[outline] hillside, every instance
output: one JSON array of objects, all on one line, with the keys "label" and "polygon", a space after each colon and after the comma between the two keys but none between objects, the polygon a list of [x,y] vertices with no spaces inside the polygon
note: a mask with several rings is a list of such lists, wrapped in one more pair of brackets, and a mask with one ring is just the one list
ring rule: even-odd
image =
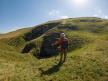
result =
[{"label": "hillside", "polygon": [[[0,81],[107,81],[108,79],[108,20],[99,18],[91,17],[84,17],[80,18],[73,18],[65,19],[50,21],[47,22],[33,27],[21,29],[8,33],[0,35],[0,64],[1,62],[0,69]],[[69,45],[68,56],[67,61],[63,64],[59,65],[58,63],[59,61],[59,57],[58,53],[59,53],[58,49],[56,47],[52,47],[51,44],[56,41],[59,36],[61,32],[64,32],[69,40]],[[44,57],[43,59],[38,59],[37,56],[40,57]],[[48,58],[44,58],[46,57],[50,57]]]}]

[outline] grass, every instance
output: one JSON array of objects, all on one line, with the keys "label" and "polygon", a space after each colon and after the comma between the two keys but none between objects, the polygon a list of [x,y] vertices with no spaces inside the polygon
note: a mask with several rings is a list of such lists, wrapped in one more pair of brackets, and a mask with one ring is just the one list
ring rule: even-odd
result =
[{"label": "grass", "polygon": [[[11,51],[7,50],[7,51],[0,50],[0,80],[3,81],[68,81],[66,80],[71,81],[107,81],[108,79],[108,56],[107,52],[108,49],[107,42],[108,44],[107,40],[101,39],[100,35],[95,41],[82,47],[82,48],[77,49],[68,53],[68,57],[67,60],[64,64],[58,65],[59,60],[59,56],[55,57],[53,57],[45,59],[40,59],[40,60],[36,58],[31,54],[21,54],[17,52],[13,51],[15,50]],[[7,48],[10,49],[12,48]]]},{"label": "grass", "polygon": [[[35,57],[34,57],[32,52],[23,54],[16,50],[18,49],[15,48],[21,49],[24,45],[29,43],[33,43],[40,47],[43,40],[44,35],[50,32],[54,32],[53,29],[46,32],[39,37],[30,41],[26,42],[21,35],[13,37],[11,39],[16,39],[14,40],[10,40],[10,37],[6,36],[9,38],[4,39],[0,39],[0,81],[108,81],[108,35],[106,31],[107,31],[107,26],[105,26],[105,28],[102,32],[95,33],[97,32],[91,32],[79,30],[69,31],[71,30],[63,29],[70,41],[70,46],[76,46],[76,47],[73,51],[72,47],[68,53],[68,56],[66,62],[63,64],[58,64],[59,60],[59,55],[57,56],[49,57],[51,58],[38,59]],[[75,22],[73,23],[80,22],[80,18],[78,19],[69,19],[68,18],[67,23],[73,21]],[[60,31],[61,29],[59,30],[56,26],[56,30],[54,27],[54,30]],[[84,21],[80,23],[84,23],[86,21]],[[50,23],[55,22],[57,21],[53,21]],[[105,25],[105,23],[101,23],[102,25],[104,24]],[[82,19],[86,19],[88,18],[84,18]],[[98,23],[100,22],[96,22],[94,23]]]}]

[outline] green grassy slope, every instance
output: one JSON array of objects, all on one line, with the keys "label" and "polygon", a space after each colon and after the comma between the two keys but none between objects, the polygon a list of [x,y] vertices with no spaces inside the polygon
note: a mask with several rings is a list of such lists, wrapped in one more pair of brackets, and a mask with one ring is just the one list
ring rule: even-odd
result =
[{"label": "green grassy slope", "polygon": [[66,62],[64,64],[60,65],[58,65],[59,60],[59,56],[55,57],[47,58],[48,59],[43,59],[39,60],[34,57],[33,56],[29,54],[27,55],[23,55],[19,53],[10,51],[6,51],[0,50],[0,64],[1,62],[0,69],[0,80],[5,81],[68,81],[66,80],[71,81],[107,81],[108,79],[108,54],[107,56],[108,50],[108,45],[107,47],[108,42],[107,41],[98,39],[94,43],[87,45],[80,49],[78,49],[74,51],[68,53],[68,57]]},{"label": "green grassy slope", "polygon": [[[11,36],[13,34],[8,34],[7,33],[6,38],[1,38],[0,41],[0,81],[107,81],[108,79],[108,25],[108,21],[103,19],[97,18],[79,18],[73,19],[71,18],[66,20],[50,21],[50,23],[56,22],[63,23],[56,26],[55,26],[44,33],[33,39],[28,41],[24,40],[23,36],[25,35],[23,31],[27,32],[26,33],[30,32],[32,28],[29,30],[24,30],[21,32],[16,32],[22,34],[17,34],[17,36],[12,36],[12,39]],[[60,30],[64,31],[69,39],[69,49],[67,61],[64,64],[58,65],[59,60],[59,56],[42,59],[38,59],[33,56],[32,52],[25,54],[20,53],[16,48],[22,49],[24,45],[21,44],[25,44],[32,43],[41,46],[42,40],[43,42],[43,37],[47,35],[48,37],[52,34],[51,33],[58,32],[62,31]],[[16,42],[15,43],[10,41],[14,38],[18,38],[14,40]],[[19,39],[18,41],[19,37],[21,37],[20,40]],[[20,45],[18,46],[14,47],[16,46],[14,45]]]},{"label": "green grassy slope", "polygon": [[25,44],[37,38],[46,32],[50,29],[54,27],[59,24],[59,20],[58,22],[54,21],[53,22],[49,22],[38,25],[30,28],[25,28],[14,31],[9,33],[3,34],[0,36],[0,41],[5,43],[11,46],[15,47],[15,49],[18,49],[16,50],[21,51],[21,48],[23,48]]},{"label": "green grassy slope", "polygon": [[[56,22],[56,23],[59,22],[59,24],[55,26],[43,34],[37,39],[32,40],[27,43],[27,46],[25,46],[26,48],[29,44],[29,46],[31,45],[31,49],[33,44],[38,48],[40,48],[40,44],[42,43],[43,47],[46,47],[45,50],[50,50],[48,49],[52,50],[51,52],[52,53],[53,53],[52,51],[53,51],[52,48],[51,47],[51,43],[53,43],[53,39],[54,40],[58,37],[57,34],[57,33],[61,32],[65,32],[67,36],[69,39],[70,50],[72,50],[73,48],[73,50],[79,47],[81,47],[86,44],[91,42],[96,39],[96,36],[101,35],[105,36],[106,35],[107,37],[108,31],[108,20],[103,19],[99,18],[75,18],[77,19],[73,18],[68,18],[70,19],[65,19],[57,21]],[[38,41],[43,40],[43,43]],[[53,23],[53,21],[50,22]],[[30,44],[32,43],[32,45]]]}]

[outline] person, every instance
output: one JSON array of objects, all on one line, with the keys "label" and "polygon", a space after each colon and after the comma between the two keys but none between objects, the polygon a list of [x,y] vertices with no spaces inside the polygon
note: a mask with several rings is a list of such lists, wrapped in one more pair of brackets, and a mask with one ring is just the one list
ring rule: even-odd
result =
[{"label": "person", "polygon": [[[60,63],[65,62],[67,57],[68,44],[68,40],[65,35],[65,33],[62,33],[61,32],[60,37],[53,45],[52,43],[52,46],[57,45],[61,46],[60,47]],[[63,57],[64,55],[64,59]]]}]

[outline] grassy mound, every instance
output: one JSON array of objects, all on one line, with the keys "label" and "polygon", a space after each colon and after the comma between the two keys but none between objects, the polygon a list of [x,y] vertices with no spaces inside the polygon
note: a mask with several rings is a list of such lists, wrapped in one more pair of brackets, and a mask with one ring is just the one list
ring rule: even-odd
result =
[{"label": "grassy mound", "polygon": [[0,71],[1,77],[0,75],[0,80],[5,81],[25,81],[67,81],[65,80],[72,81],[107,81],[108,77],[108,53],[107,55],[108,46],[106,45],[108,42],[104,40],[99,40],[99,39],[94,42],[88,45],[86,45],[82,48],[68,53],[68,57],[66,62],[65,63],[60,65],[58,64],[59,60],[59,56],[55,57],[47,58],[48,59],[43,59],[39,60],[35,58],[31,55],[27,55],[17,54],[17,52],[4,52],[0,50],[1,54],[0,58],[1,57],[0,63],[1,63],[0,67]]},{"label": "grassy mound", "polygon": [[[66,19],[51,21],[31,28],[23,29],[19,30],[5,34],[0,35],[0,81],[107,81],[108,79],[108,20],[103,19],[99,18],[68,18],[70,19]],[[68,56],[66,62],[63,64],[58,64],[59,60],[59,55],[53,57],[41,59],[40,60],[34,57],[34,55],[39,54],[43,54],[43,56],[49,55],[53,55],[57,53],[56,47],[51,47],[51,44],[56,41],[57,38],[59,38],[59,34],[64,31],[66,35],[69,40],[69,47]],[[21,51],[24,52],[28,52],[25,54],[21,53]]]}]

